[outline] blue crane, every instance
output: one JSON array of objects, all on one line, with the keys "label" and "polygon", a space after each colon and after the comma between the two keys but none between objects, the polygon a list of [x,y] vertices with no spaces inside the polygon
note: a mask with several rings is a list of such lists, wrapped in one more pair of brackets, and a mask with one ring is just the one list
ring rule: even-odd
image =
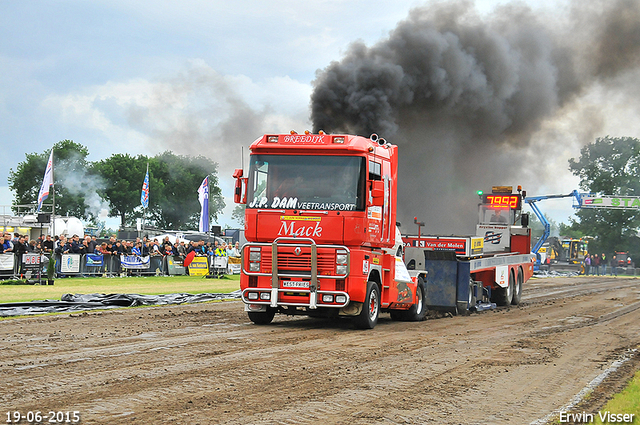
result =
[{"label": "blue crane", "polygon": [[573,197],[577,200],[578,204],[573,207],[580,208],[582,204],[580,193],[576,190],[575,190],[568,194],[534,196],[525,198],[525,202],[530,205],[530,206],[544,227],[543,234],[539,239],[531,251],[536,255],[536,266],[540,266],[540,257],[537,252],[546,241],[550,234],[550,224],[535,203],[539,201],[549,199]]}]

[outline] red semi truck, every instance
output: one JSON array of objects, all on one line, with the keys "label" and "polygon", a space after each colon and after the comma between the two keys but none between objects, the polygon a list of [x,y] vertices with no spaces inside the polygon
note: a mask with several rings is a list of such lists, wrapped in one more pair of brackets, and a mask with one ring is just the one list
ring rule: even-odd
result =
[{"label": "red semi truck", "polygon": [[[416,321],[424,319],[431,294],[434,308],[461,308],[461,299],[470,301],[464,306],[467,311],[476,307],[472,302],[486,300],[489,270],[498,270],[498,265],[475,267],[474,282],[465,267],[453,277],[449,274],[445,280],[428,283],[428,263],[409,272],[403,261],[404,244],[396,225],[398,148],[373,134],[370,138],[351,135],[296,133],[264,135],[250,145],[250,163],[247,177],[241,168],[233,172],[236,182],[234,202],[245,204],[245,236],[248,242],[243,246],[241,280],[242,299],[249,317],[256,324],[269,324],[276,313],[320,317],[351,317],[359,328],[369,329],[375,327],[381,312],[388,311],[393,319]],[[506,266],[508,271],[524,281],[530,276],[526,264],[520,266]],[[438,293],[440,286],[456,286],[454,300],[442,301]],[[453,257],[450,262],[470,265],[470,261]],[[457,282],[466,277],[466,282],[462,286]],[[424,249],[424,259],[430,253]]]}]

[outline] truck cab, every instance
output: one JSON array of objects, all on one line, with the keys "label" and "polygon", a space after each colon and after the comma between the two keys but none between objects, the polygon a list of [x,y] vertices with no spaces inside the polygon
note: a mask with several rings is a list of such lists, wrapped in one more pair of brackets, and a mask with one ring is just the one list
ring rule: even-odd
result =
[{"label": "truck cab", "polygon": [[403,263],[396,260],[396,215],[397,147],[374,135],[368,138],[353,135],[299,134],[292,134],[264,135],[251,145],[249,171],[245,178],[243,170],[236,170],[236,202],[245,204],[245,236],[248,242],[243,248],[241,282],[242,298],[250,319],[257,324],[270,323],[276,313],[317,316],[351,316],[360,328],[374,328],[381,310],[408,312],[419,300],[416,291],[417,283],[409,278]]}]

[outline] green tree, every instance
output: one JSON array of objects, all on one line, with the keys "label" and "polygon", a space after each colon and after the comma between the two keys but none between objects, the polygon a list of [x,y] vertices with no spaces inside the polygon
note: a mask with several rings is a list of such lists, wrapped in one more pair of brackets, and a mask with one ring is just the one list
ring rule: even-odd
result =
[{"label": "green tree", "polygon": [[[580,189],[604,195],[640,196],[640,139],[628,137],[615,138],[607,136],[583,147],[579,160],[569,159],[570,171],[580,178]],[[637,210],[591,209],[582,208],[576,214],[580,220],[573,222],[571,228],[595,239],[589,244],[589,250],[594,253],[621,251],[629,251],[636,259],[640,254],[640,240],[637,235],[640,224],[640,214]]]},{"label": "green tree", "polygon": [[244,204],[237,204],[233,211],[231,218],[237,222],[240,226],[244,226],[245,215],[245,211],[246,205]]},{"label": "green tree", "polygon": [[197,190],[205,177],[209,176],[209,208],[210,222],[217,220],[218,215],[225,205],[218,183],[217,174],[217,164],[204,156],[191,157],[176,155],[168,151],[152,158],[157,162],[154,178],[164,183],[161,190],[156,191],[152,188],[150,194],[149,216],[157,227],[169,229],[197,230],[199,221],[201,208],[198,199]]},{"label": "green tree", "polygon": [[[89,164],[86,160],[88,149],[84,146],[69,140],[63,140],[54,144],[53,148],[54,154],[53,166],[56,214],[73,216],[86,219],[93,214],[88,208],[87,199],[95,194],[96,176],[92,174]],[[14,205],[26,205],[33,204],[37,208],[37,199],[51,150],[39,154],[35,153],[26,154],[26,160],[18,164],[15,171],[10,168],[8,182],[10,188],[16,193]],[[54,197],[51,193],[44,203],[43,210],[50,210]]]},{"label": "green tree", "polygon": [[579,223],[570,218],[571,224],[560,223],[559,228],[559,232],[560,236],[565,237],[576,239],[582,238],[586,236],[583,231],[579,229]]},{"label": "green tree", "polygon": [[[134,224],[136,218],[143,216],[140,198],[148,161],[147,157],[140,155],[133,157],[128,154],[115,154],[110,157],[93,164],[94,172],[102,177],[103,186],[99,194],[109,203],[109,216],[119,216],[121,227]],[[152,180],[151,163],[150,166],[150,187],[156,188],[160,185],[156,178]]]}]

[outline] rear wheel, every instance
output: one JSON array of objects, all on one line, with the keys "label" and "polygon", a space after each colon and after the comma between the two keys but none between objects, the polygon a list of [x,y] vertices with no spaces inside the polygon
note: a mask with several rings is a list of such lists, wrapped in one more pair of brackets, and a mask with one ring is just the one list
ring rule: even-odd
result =
[{"label": "rear wheel", "polygon": [[372,329],[376,326],[380,312],[380,291],[377,284],[375,282],[369,281],[367,284],[367,292],[362,310],[359,315],[354,318],[355,324],[359,329]]},{"label": "rear wheel", "polygon": [[418,281],[416,291],[416,303],[409,309],[405,311],[393,311],[390,313],[393,320],[408,321],[422,321],[426,315],[427,311],[426,300],[426,286],[422,278],[418,276]]},{"label": "rear wheel", "polygon": [[268,307],[266,312],[248,312],[248,316],[250,320],[254,323],[258,325],[265,325],[271,323],[275,315],[276,310]]},{"label": "rear wheel", "polygon": [[523,273],[521,269],[519,269],[516,283],[514,288],[513,297],[511,303],[514,305],[519,305],[521,301],[522,291],[523,282],[524,278],[523,277]]},{"label": "rear wheel", "polygon": [[505,288],[500,287],[496,289],[495,294],[495,303],[501,306],[506,306],[510,305],[512,301],[515,284],[515,280],[512,272],[509,272],[509,282],[507,287]]}]

